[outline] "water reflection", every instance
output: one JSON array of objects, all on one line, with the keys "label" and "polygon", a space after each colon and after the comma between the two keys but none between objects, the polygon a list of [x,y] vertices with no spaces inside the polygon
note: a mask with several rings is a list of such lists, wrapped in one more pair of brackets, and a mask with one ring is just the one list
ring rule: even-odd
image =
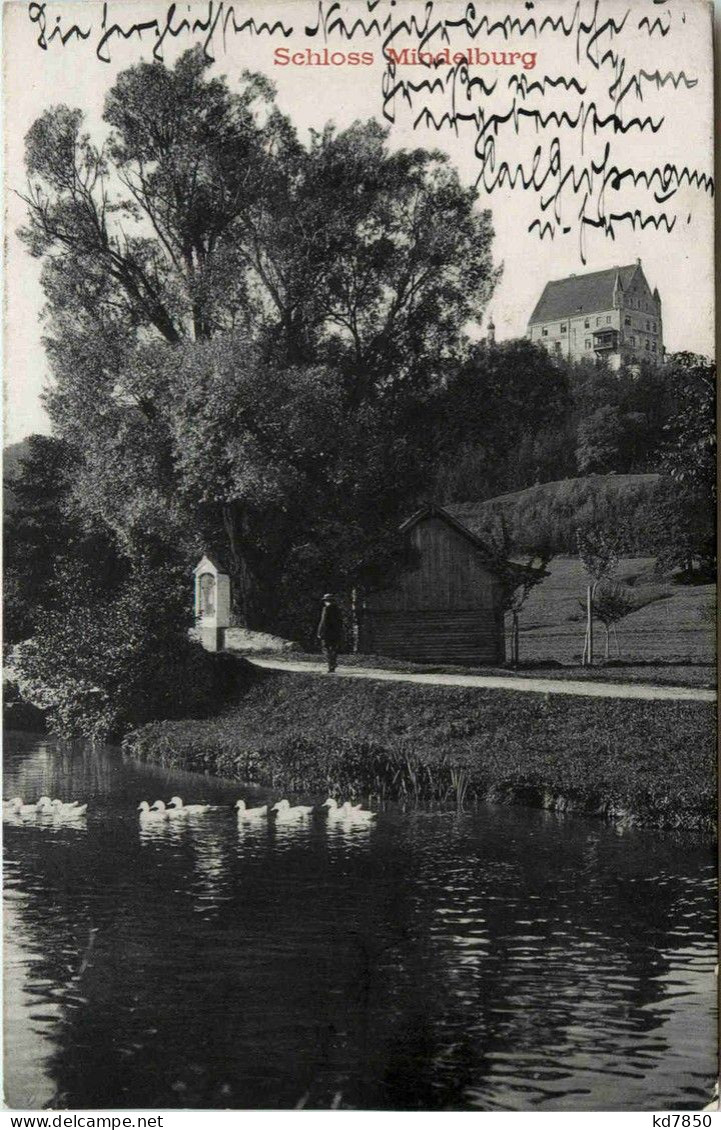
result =
[{"label": "water reflection", "polygon": [[[701,848],[687,849],[638,833],[619,834],[598,824],[519,810],[483,810],[476,814],[383,814],[375,825],[325,819],[238,822],[233,811],[238,785],[123,762],[114,750],[61,749],[23,741],[7,745],[6,792],[34,798],[42,793],[91,801],[85,828],[46,828],[31,822],[6,825],[6,882],[13,913],[5,915],[12,990],[6,998],[8,1096],[12,1103],[64,1106],[327,1107],[438,1109],[699,1109],[714,1081],[715,882],[713,854]],[[141,822],[135,809],[141,796],[173,795],[224,806],[206,817]]]}]

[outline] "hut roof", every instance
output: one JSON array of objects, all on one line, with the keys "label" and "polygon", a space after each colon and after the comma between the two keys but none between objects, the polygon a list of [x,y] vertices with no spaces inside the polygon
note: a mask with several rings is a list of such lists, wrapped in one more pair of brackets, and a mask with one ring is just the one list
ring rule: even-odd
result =
[{"label": "hut roof", "polygon": [[428,503],[403,522],[399,528],[399,532],[406,534],[420,522],[429,518],[437,518],[443,521],[472,545],[483,558],[486,565],[491,572],[501,572],[501,564],[513,572],[517,572],[520,581],[522,577],[529,574],[542,573],[546,576],[546,571],[509,560],[502,563],[496,551],[446,509],[435,503]]}]

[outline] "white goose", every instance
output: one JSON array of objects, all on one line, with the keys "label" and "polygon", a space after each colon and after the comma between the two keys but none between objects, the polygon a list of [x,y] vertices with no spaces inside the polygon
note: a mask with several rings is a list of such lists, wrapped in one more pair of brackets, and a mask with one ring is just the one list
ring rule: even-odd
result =
[{"label": "white goose", "polygon": [[339,806],[337,802],[334,798],[328,798],[322,806],[328,809],[328,815],[330,819],[334,819],[357,822],[370,822],[376,818],[376,814],[369,810],[364,810],[361,805],[354,805],[347,801]]},{"label": "white goose", "polygon": [[304,818],[310,815],[313,811],[313,806],[295,806],[291,807],[290,803],[287,799],[283,799],[274,805],[271,811],[276,812],[278,820],[287,820]]},{"label": "white goose", "polygon": [[168,819],[167,814],[163,805],[163,810],[158,809],[153,806],[152,808],[146,800],[142,800],[138,806],[137,810],[141,821],[145,822],[158,821],[162,821]]},{"label": "white goose", "polygon": [[182,810],[172,805],[166,806],[165,802],[157,799],[151,807],[151,812],[158,812],[163,815],[166,819],[177,818],[188,814]]},{"label": "white goose", "polygon": [[87,804],[80,805],[77,801],[67,803],[55,798],[51,803],[51,808],[56,815],[66,819],[70,819],[82,817],[86,814],[88,806]]},{"label": "white goose", "polygon": [[267,816],[268,812],[268,804],[249,809],[243,799],[239,799],[236,803],[235,807],[238,819],[243,820],[259,819]]},{"label": "white goose", "polygon": [[352,808],[351,804],[347,801],[339,805],[335,798],[329,797],[323,803],[321,807],[327,809],[327,815],[329,819],[345,819],[350,815]]},{"label": "white goose", "polygon": [[[183,799],[177,796],[173,796],[169,802],[167,810],[170,815],[200,815],[209,812],[213,806],[206,804],[198,804],[184,805]],[[156,804],[161,804],[164,802],[156,802]]]},{"label": "white goose", "polygon": [[23,816],[36,815],[43,810],[38,808],[38,804],[25,804],[22,798],[16,797],[9,800],[9,808],[12,813]]},{"label": "white goose", "polygon": [[83,814],[87,811],[87,804],[82,805],[76,800],[67,802],[57,798],[53,799],[47,796],[41,796],[37,803],[37,809],[41,814],[50,815],[56,815],[61,812],[64,814],[74,815]]}]

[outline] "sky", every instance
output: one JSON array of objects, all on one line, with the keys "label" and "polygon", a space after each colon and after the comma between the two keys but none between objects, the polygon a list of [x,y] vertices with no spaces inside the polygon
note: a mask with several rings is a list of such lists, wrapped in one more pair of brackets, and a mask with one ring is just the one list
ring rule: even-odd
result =
[{"label": "sky", "polygon": [[[476,4],[477,19],[489,18],[482,28],[456,27],[443,36],[442,27],[426,45],[428,50],[481,51],[466,71],[442,60],[438,69],[399,64],[395,76],[406,85],[386,106],[391,147],[427,145],[444,150],[469,186],[481,176],[478,205],[492,210],[495,237],[492,254],[504,273],[488,307],[499,340],[524,334],[529,316],[547,280],[641,260],[651,288],[658,287],[663,301],[665,348],[713,354],[713,204],[709,194],[683,182],[666,203],[656,201],[678,185],[660,182],[666,165],[712,174],[711,26],[708,6],[696,1],[671,9],[648,0],[601,0],[601,11],[614,25],[592,28],[592,0],[580,0],[588,30],[574,26],[567,36],[548,29],[490,30],[506,17],[526,20],[534,13],[533,0]],[[50,378],[42,344],[44,298],[39,284],[40,264],[31,259],[15,233],[24,220],[23,138],[36,116],[58,102],[82,108],[92,137],[103,138],[102,103],[118,72],[141,59],[149,60],[158,37],[153,29],[129,34],[133,24],[165,19],[167,3],[110,0],[105,29],[118,22],[129,37],[115,36],[99,51],[111,60],[102,63],[96,54],[102,34],[102,5],[88,1],[45,4],[45,50],[38,44],[40,26],[30,22],[26,3],[6,3],[4,8],[5,218],[4,421],[6,444],[50,427],[40,397]],[[241,32],[213,38],[214,73],[225,74],[232,89],[246,68],[267,74],[276,85],[278,106],[292,117],[302,135],[333,120],[340,129],[358,119],[383,118],[385,69],[381,38],[370,25],[373,18],[393,21],[395,49],[422,47],[415,26],[400,27],[402,19],[420,18],[426,7],[412,0],[369,0],[349,0],[335,8],[326,0],[259,3],[243,3],[242,13],[292,26],[292,35]],[[298,58],[306,51],[371,52],[371,66],[279,64],[276,48],[284,47]],[[619,190],[600,191],[603,173],[593,173],[594,165],[656,175],[650,190],[627,177]],[[505,163],[531,177],[537,148],[535,180],[548,173],[541,191],[494,184]],[[594,106],[599,120],[614,114],[625,130],[566,124]],[[460,20],[468,5],[454,0],[435,0],[433,19]],[[545,0],[542,12],[571,21],[576,0]],[[421,118],[424,111],[477,116],[430,129]],[[190,32],[163,46],[168,65],[194,41]],[[89,32],[87,40],[47,41],[53,27],[64,33],[75,25]],[[611,231],[578,223],[582,210],[589,219],[618,215]],[[412,89],[430,76],[443,78],[442,87],[431,94]],[[207,16],[207,2],[177,6],[191,18]],[[659,229],[643,217],[675,216],[672,232]],[[628,90],[620,107],[609,92],[615,77]],[[635,117],[661,123],[656,130],[628,126]],[[558,85],[559,77],[578,82],[584,93]],[[628,82],[642,70],[663,78]],[[520,58],[507,64],[498,53],[513,49]],[[532,112],[561,116],[542,125]],[[312,37],[305,30],[318,24],[320,12],[326,21]],[[368,30],[347,34],[361,18]],[[552,198],[563,174],[568,177],[555,202]],[[334,10],[345,22],[332,28]]]}]

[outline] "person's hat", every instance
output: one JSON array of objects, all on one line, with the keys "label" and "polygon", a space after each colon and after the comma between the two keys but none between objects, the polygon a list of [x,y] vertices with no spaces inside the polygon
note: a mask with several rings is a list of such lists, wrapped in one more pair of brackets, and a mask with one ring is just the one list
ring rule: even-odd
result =
[{"label": "person's hat", "polygon": [[331,600],[335,600],[334,594],[330,593],[325,593],[322,599],[325,601]]}]

